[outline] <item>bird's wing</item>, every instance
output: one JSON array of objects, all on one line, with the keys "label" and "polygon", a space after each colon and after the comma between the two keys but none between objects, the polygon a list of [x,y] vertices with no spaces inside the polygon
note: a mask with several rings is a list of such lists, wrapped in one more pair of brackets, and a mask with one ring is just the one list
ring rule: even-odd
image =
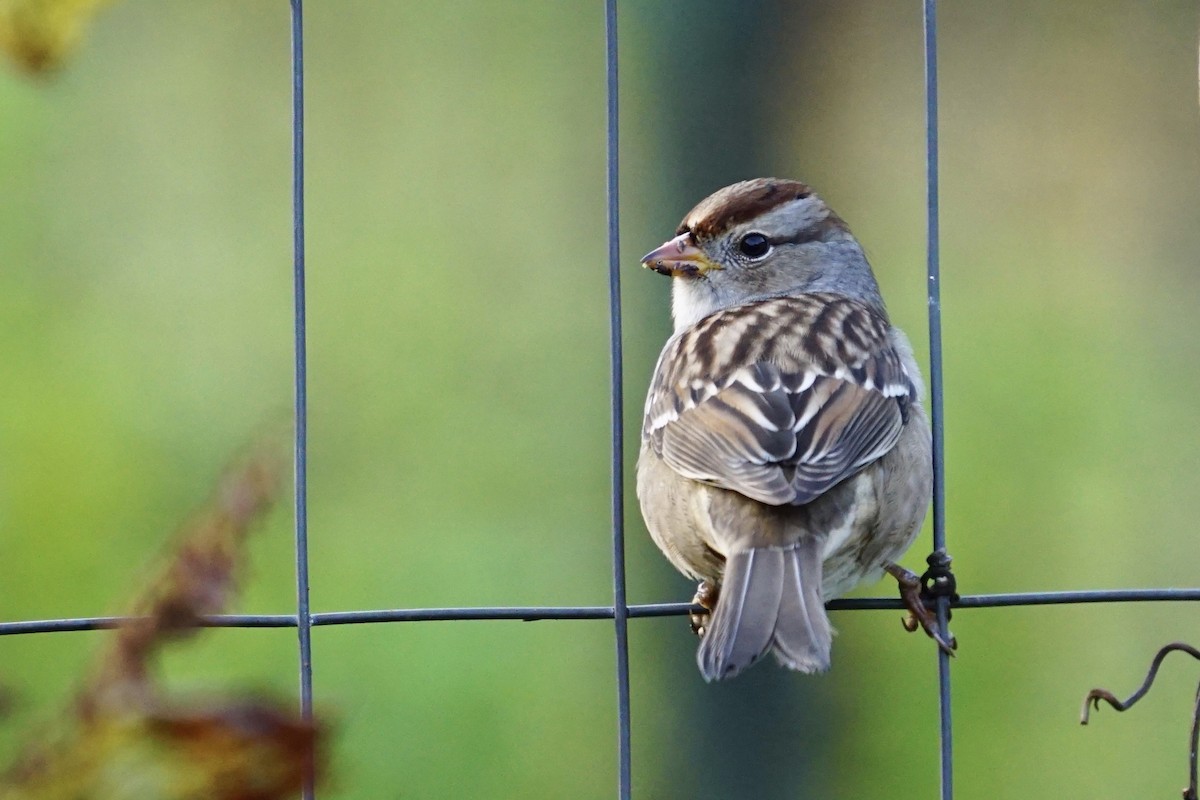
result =
[{"label": "bird's wing", "polygon": [[888,452],[896,442],[917,389],[890,341],[888,320],[865,305],[834,295],[812,294],[748,304],[713,314],[671,340],[661,355],[647,402],[643,436],[665,463],[683,476],[739,492],[756,500],[775,505],[807,503]]}]

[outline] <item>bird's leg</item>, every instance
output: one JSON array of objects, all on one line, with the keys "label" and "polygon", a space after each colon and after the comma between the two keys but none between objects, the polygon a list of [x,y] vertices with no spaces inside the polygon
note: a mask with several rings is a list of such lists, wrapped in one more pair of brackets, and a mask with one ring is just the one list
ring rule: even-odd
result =
[{"label": "bird's leg", "polygon": [[893,562],[887,562],[884,567],[885,571],[897,580],[901,599],[908,612],[901,622],[907,631],[912,632],[920,627],[932,638],[936,641],[940,649],[950,655],[954,655],[957,643],[952,634],[947,641],[939,631],[936,613],[925,604],[926,599],[933,599],[928,589],[916,574]]},{"label": "bird's leg", "polygon": [[700,612],[690,612],[689,619],[692,631],[698,636],[703,637],[705,633],[709,617],[716,606],[719,594],[719,588],[717,584],[707,581],[703,581],[698,585],[696,593],[692,601],[693,605],[701,606],[704,610]]}]

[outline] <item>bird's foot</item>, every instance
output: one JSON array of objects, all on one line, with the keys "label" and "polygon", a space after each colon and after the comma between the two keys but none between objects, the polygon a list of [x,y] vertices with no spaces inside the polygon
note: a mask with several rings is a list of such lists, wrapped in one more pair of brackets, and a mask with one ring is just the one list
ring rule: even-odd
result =
[{"label": "bird's foot", "polygon": [[719,589],[717,584],[707,581],[703,581],[698,585],[696,593],[692,601],[693,605],[700,606],[704,611],[694,611],[689,614],[689,620],[693,633],[701,637],[705,635],[709,619],[716,606],[719,594]]},{"label": "bird's foot", "polygon": [[907,631],[914,632],[919,626],[929,636],[936,641],[941,650],[951,656],[955,654],[957,642],[954,636],[947,631],[947,636],[943,637],[940,630],[936,612],[927,605],[926,601],[932,602],[936,599],[927,582],[928,573],[921,577],[897,564],[889,562],[883,569],[897,580],[901,599],[908,612],[901,622]]}]

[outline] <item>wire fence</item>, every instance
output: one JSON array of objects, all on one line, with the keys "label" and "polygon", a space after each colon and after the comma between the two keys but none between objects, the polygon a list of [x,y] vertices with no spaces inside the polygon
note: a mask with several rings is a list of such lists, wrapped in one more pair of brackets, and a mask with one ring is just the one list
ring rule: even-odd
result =
[{"label": "wire fence", "polygon": [[[217,614],[203,620],[208,627],[295,628],[298,633],[300,700],[303,716],[312,717],[313,693],[312,629],[320,626],[429,621],[510,620],[614,620],[618,754],[617,793],[621,800],[632,798],[629,659],[627,631],[628,619],[685,615],[697,609],[688,603],[627,605],[625,588],[622,347],[619,259],[618,71],[617,0],[604,0],[606,63],[607,238],[609,266],[611,457],[611,510],[613,606],[459,607],[313,612],[310,606],[307,495],[307,342],[306,313],[303,0],[289,0],[291,11],[294,297],[294,488],[296,613],[272,615]],[[941,324],[939,227],[937,0],[921,0],[923,17],[926,147],[928,324],[930,339],[930,397],[933,437],[934,483],[932,514],[934,552],[929,558],[939,629],[947,637],[950,609],[1128,602],[1200,602],[1200,588],[1133,589],[956,595],[946,552],[944,433]],[[940,798],[953,799],[953,741],[949,655],[937,649],[940,769]],[[112,629],[127,621],[122,617],[98,617],[0,622],[0,635]],[[900,598],[856,598],[830,601],[829,610],[904,610]],[[308,800],[316,797],[311,763],[302,795]],[[1144,687],[1134,699],[1145,692],[1164,653],[1160,653]],[[1196,756],[1193,748],[1192,769],[1194,776]],[[1200,720],[1200,693],[1196,713]]]}]

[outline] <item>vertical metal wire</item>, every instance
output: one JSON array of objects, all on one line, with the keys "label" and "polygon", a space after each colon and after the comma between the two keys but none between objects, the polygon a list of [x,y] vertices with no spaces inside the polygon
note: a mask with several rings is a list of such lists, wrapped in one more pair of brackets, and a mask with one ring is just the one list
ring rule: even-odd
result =
[{"label": "vertical metal wire", "polygon": [[618,718],[618,796],[623,800],[631,798],[631,739],[630,702],[624,534],[623,425],[623,369],[620,294],[618,147],[617,11],[616,0],[605,0],[607,125],[606,136],[607,159],[606,180],[609,272],[611,400],[611,514],[613,554],[614,611]]},{"label": "vertical metal wire", "polygon": [[[927,141],[927,246],[928,310],[930,345],[930,380],[934,482],[933,493],[933,546],[935,551],[945,551],[944,431],[940,289],[940,257],[938,143],[937,31],[936,24],[936,0],[923,0]],[[952,739],[949,655],[938,649],[940,730],[941,800],[951,800],[953,796]],[[948,637],[949,598],[942,596],[937,599],[938,624],[942,637]]]},{"label": "vertical metal wire", "polygon": [[[311,619],[307,530],[307,377],[304,208],[304,102],[303,69],[303,17],[302,0],[291,0],[291,33],[293,118],[292,123],[293,148],[294,348],[295,357],[294,394],[295,437],[294,449],[295,514],[295,541],[301,711],[305,719],[312,719]],[[310,761],[306,766],[303,794],[304,800],[312,800],[315,795],[313,765]]]}]

